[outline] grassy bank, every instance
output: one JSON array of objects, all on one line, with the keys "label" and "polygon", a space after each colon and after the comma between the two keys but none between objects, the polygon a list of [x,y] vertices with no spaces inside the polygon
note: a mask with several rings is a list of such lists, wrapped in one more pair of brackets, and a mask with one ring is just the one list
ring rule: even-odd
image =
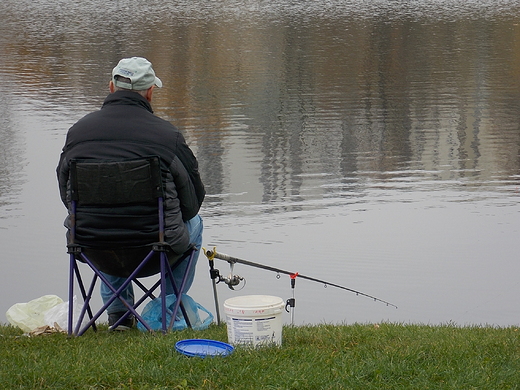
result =
[{"label": "grassy bank", "polygon": [[90,331],[81,338],[70,339],[62,333],[32,337],[22,336],[22,332],[10,326],[0,327],[0,388],[9,389],[313,389],[520,389],[520,331],[517,327],[505,328],[381,324],[337,326],[328,325],[293,327],[283,328],[283,347],[257,349],[237,348],[229,357],[201,358],[187,357],[176,352],[174,346],[176,341],[191,338],[207,338],[227,342],[226,326],[212,326],[206,331],[185,331],[161,335],[154,335],[133,331],[122,333],[108,332],[104,327],[96,333]]}]

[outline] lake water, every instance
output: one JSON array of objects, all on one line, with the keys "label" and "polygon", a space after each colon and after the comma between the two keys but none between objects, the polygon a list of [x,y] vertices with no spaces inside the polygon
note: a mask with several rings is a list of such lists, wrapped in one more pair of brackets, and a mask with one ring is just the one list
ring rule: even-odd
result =
[{"label": "lake water", "polygon": [[[520,204],[520,1],[507,0],[323,1],[257,0],[189,1],[136,3],[127,1],[3,0],[0,6],[0,224],[0,323],[11,305],[51,293],[67,298],[67,257],[62,223],[66,212],[58,197],[55,169],[67,129],[86,113],[98,109],[105,97],[111,69],[120,58],[137,55],[149,58],[165,87],[156,91],[153,104],[156,114],[180,127],[197,156],[208,194],[201,213],[205,221],[204,246],[234,256],[339,284],[393,303],[399,309],[329,286],[297,278],[295,324],[379,322],[515,325],[520,324]],[[234,271],[247,279],[244,288],[236,292],[218,285],[220,304],[233,295],[265,294],[291,298],[289,277],[236,264]],[[201,255],[192,297],[214,311],[207,260]],[[225,261],[216,264],[225,276],[230,271]]]}]

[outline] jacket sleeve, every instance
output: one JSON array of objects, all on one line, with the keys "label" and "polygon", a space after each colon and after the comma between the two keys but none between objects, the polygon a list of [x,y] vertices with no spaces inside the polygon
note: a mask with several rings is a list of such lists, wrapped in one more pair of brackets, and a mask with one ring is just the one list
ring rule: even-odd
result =
[{"label": "jacket sleeve", "polygon": [[200,174],[198,168],[198,162],[195,156],[192,151],[186,143],[183,136],[181,134],[178,141],[177,150],[178,158],[185,168],[189,176],[191,182],[193,186],[198,204],[198,209],[201,206],[205,196],[205,189],[201,179]]},{"label": "jacket sleeve", "polygon": [[67,192],[69,173],[69,169],[68,162],[66,158],[66,154],[67,153],[63,152],[60,157],[58,165],[56,170],[59,188],[60,196],[63,203],[67,208],[68,206]]},{"label": "jacket sleeve", "polygon": [[180,205],[183,220],[187,221],[197,215],[200,208],[201,202],[199,203],[195,188],[185,167],[178,157],[175,157],[169,166],[169,170],[172,175]]}]

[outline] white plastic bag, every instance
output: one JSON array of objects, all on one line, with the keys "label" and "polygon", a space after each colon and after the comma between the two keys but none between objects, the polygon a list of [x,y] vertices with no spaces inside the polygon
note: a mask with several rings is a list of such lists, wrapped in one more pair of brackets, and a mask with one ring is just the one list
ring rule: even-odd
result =
[{"label": "white plastic bag", "polygon": [[46,325],[44,318],[46,312],[56,306],[63,303],[62,299],[55,295],[46,295],[25,303],[18,303],[10,307],[6,313],[7,319],[11,325],[16,326],[23,330],[25,332],[30,332],[37,328]]},{"label": "white plastic bag", "polygon": [[[67,301],[59,304],[53,307],[46,312],[44,316],[44,323],[51,327],[55,327],[55,323],[63,330],[68,330],[68,322],[69,302]],[[75,325],[79,316],[81,312],[82,306],[77,302],[76,295],[73,298],[73,324]],[[88,321],[88,316],[85,316],[81,325],[85,325]]]}]

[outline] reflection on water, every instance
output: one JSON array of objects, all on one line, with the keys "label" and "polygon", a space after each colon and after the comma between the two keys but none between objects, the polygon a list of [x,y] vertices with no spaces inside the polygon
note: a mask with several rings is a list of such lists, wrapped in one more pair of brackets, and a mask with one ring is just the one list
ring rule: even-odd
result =
[{"label": "reflection on water", "polygon": [[[16,197],[19,192],[24,179],[23,168],[24,164],[23,153],[23,141],[20,136],[14,123],[13,114],[9,107],[7,94],[0,94],[0,158],[1,162],[0,169],[0,207],[12,207],[12,205],[17,203]],[[3,214],[0,218],[4,217]]]},{"label": "reflection on water", "polygon": [[[197,154],[208,193],[203,212],[206,223],[205,242],[231,254],[331,280],[396,303],[401,308],[395,312],[358,298],[302,285],[300,321],[357,321],[486,322],[504,325],[518,322],[519,310],[508,297],[520,293],[512,277],[520,268],[516,260],[518,224],[520,118],[520,3],[511,0],[327,1],[196,1],[132,3],[133,23],[128,23],[129,1],[90,2],[4,0],[0,33],[0,159],[0,224],[3,270],[0,285],[14,295],[0,299],[0,313],[15,302],[49,293],[67,294],[62,220],[65,212],[57,194],[54,170],[67,128],[87,112],[97,109],[105,97],[110,70],[122,56],[141,55],[149,58],[166,86],[155,94],[155,113],[179,126]],[[289,290],[261,274],[249,281],[243,293],[274,293],[285,297]],[[212,305],[205,265],[201,258],[200,282],[192,294],[207,306]],[[348,315],[336,307],[344,300]]]}]

